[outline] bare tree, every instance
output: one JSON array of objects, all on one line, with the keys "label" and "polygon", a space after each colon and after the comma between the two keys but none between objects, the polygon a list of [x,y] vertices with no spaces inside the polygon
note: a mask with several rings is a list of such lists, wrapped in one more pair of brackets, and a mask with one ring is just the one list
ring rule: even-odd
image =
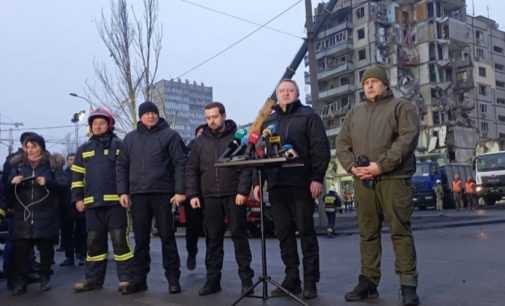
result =
[{"label": "bare tree", "polygon": [[109,108],[115,115],[118,124],[124,131],[136,126],[138,100],[141,94],[147,99],[151,99],[153,84],[156,80],[159,64],[159,58],[162,45],[162,28],[158,20],[158,10],[159,6],[157,0],[143,0],[143,14],[139,19],[132,6],[129,6],[126,0],[111,0],[110,15],[106,15],[102,9],[101,19],[98,25],[98,33],[108,52],[112,63],[108,65],[102,62],[93,62],[97,79],[96,85],[86,82],[87,94]]}]

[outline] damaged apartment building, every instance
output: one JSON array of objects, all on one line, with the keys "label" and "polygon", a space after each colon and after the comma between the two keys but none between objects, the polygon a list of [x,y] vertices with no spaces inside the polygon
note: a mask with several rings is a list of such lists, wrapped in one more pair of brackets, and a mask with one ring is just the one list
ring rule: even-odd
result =
[{"label": "damaged apartment building", "polygon": [[[505,33],[499,30],[496,22],[483,16],[473,17],[467,15],[465,0],[342,0],[336,5],[322,30],[317,34],[316,45],[317,76],[319,91],[318,100],[313,103],[323,119],[333,150],[336,138],[346,113],[364,98],[361,81],[364,71],[373,64],[382,64],[388,69],[392,88],[396,96],[405,98],[418,105],[421,121],[421,133],[416,154],[421,159],[431,159],[442,163],[471,161],[479,144],[498,143],[504,150],[505,129]],[[341,191],[341,185],[346,185],[346,174],[338,163],[333,163],[328,173],[329,185],[335,185]],[[326,6],[323,2],[315,10],[316,21]],[[310,80],[307,72],[306,83]]]}]

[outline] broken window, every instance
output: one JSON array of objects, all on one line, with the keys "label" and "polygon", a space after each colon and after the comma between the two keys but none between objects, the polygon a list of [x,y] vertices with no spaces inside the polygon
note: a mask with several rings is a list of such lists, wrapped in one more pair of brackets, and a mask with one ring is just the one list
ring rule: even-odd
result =
[{"label": "broken window", "polygon": [[433,114],[433,124],[435,125],[439,125],[441,124],[440,120],[439,113],[438,111],[434,111]]},{"label": "broken window", "polygon": [[505,105],[505,98],[497,98],[496,102],[498,103],[496,104],[501,104]]},{"label": "broken window", "polygon": [[498,115],[498,120],[502,122],[505,122],[505,116],[503,115]]},{"label": "broken window", "polygon": [[501,71],[505,70],[505,66],[501,64],[495,64],[495,70]]},{"label": "broken window", "polygon": [[365,32],[364,28],[359,29],[357,30],[357,34],[358,40],[364,39],[365,37]]},{"label": "broken window", "polygon": [[501,81],[496,81],[496,86],[501,88],[505,88],[505,82]]},{"label": "broken window", "polygon": [[346,77],[342,77],[340,81],[341,85],[348,85],[350,83],[348,78]]},{"label": "broken window", "polygon": [[429,67],[429,72],[430,82],[437,82],[437,77],[436,68],[434,64],[430,64]]},{"label": "broken window", "polygon": [[487,94],[487,87],[484,85],[479,85],[479,95],[486,96]]},{"label": "broken window", "polygon": [[503,48],[502,48],[498,46],[494,46],[494,51],[498,53],[503,53]]},{"label": "broken window", "polygon": [[428,2],[427,5],[428,13],[428,17],[430,18],[434,17],[435,13],[434,15],[434,6],[432,2]]},{"label": "broken window", "polygon": [[362,81],[365,70],[362,70],[358,72],[359,76],[359,81],[361,82]]},{"label": "broken window", "polygon": [[436,59],[435,49],[435,45],[432,41],[429,45],[429,60],[432,61]]},{"label": "broken window", "polygon": [[478,68],[479,74],[479,76],[484,77],[486,77],[486,68],[484,67],[480,67]]},{"label": "broken window", "polygon": [[364,17],[365,15],[365,8],[363,7],[361,7],[356,10],[356,15],[358,19],[360,19]]}]

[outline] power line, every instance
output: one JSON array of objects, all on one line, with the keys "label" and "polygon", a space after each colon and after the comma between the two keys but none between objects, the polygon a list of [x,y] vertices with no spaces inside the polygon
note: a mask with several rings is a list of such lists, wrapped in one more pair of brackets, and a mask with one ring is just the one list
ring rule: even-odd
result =
[{"label": "power line", "polygon": [[303,0],[298,0],[293,4],[286,9],[281,12],[254,30],[250,32],[238,40],[232,43],[214,55],[210,57],[196,65],[192,67],[176,77],[176,78],[180,78],[197,69],[214,59],[231,49],[257,32],[264,28],[269,24],[299,4]]},{"label": "power line", "polygon": [[[56,129],[71,128],[75,128],[75,124],[71,125],[66,125],[54,126],[40,127],[22,128],[12,129],[12,131],[24,131],[31,130],[29,131],[36,130],[47,130]],[[87,126],[87,124],[80,124],[79,127]]]},{"label": "power line", "polygon": [[[261,26],[261,24],[251,20],[238,16],[222,11],[188,0],[180,0],[180,1],[212,12],[225,16],[244,22],[250,24],[258,26]],[[294,34],[281,30],[271,27],[265,26],[264,28],[272,31],[293,37],[299,39],[304,39],[304,37]]]}]

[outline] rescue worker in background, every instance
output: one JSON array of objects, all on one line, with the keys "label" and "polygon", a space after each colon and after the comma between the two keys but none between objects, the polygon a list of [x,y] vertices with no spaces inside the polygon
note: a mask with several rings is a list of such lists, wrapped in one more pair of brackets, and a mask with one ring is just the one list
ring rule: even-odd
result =
[{"label": "rescue worker in background", "polygon": [[191,149],[186,168],[186,192],[193,209],[203,208],[204,226],[206,237],[206,257],[207,279],[205,285],[198,291],[201,296],[212,294],[220,291],[221,273],[223,262],[223,241],[226,228],[225,218],[227,218],[231,233],[239,275],[242,286],[242,294],[251,293],[252,281],[254,273],[250,266],[252,257],[247,235],[246,218],[246,204],[251,188],[251,171],[232,168],[216,168],[214,164],[227,148],[238,128],[233,120],[227,120],[224,106],[218,102],[214,102],[205,106],[205,116],[207,123],[201,136],[195,139]]},{"label": "rescue worker in background", "polygon": [[11,208],[13,212],[12,270],[14,285],[12,295],[21,295],[26,293],[27,283],[27,277],[30,267],[31,258],[33,254],[33,247],[36,246],[40,255],[40,291],[46,291],[51,288],[49,283],[52,264],[54,260],[54,245],[58,239],[59,219],[57,193],[62,184],[62,174],[56,166],[52,156],[46,150],[44,138],[36,134],[27,137],[24,143],[25,151],[22,155],[17,155],[10,160],[10,169],[9,182],[16,200]]},{"label": "rescue worker in background", "polygon": [[476,209],[478,205],[478,202],[476,190],[476,183],[472,176],[469,176],[466,181],[465,184],[464,192],[467,203],[468,209],[473,210],[471,209]]},{"label": "rescue worker in background", "polygon": [[381,259],[381,229],[383,220],[388,221],[395,254],[395,269],[400,278],[402,301],[404,305],[418,305],[417,284],[416,254],[410,219],[414,209],[412,202],[413,189],[411,178],[415,171],[416,165],[414,152],[417,144],[419,133],[419,122],[417,108],[415,104],[405,100],[395,98],[390,88],[387,73],[382,66],[376,65],[366,69],[361,82],[367,99],[361,103],[357,103],[353,109],[347,114],[336,142],[336,156],[344,168],[354,176],[355,197],[360,235],[361,269],[358,285],[351,291],[345,294],[346,301],[357,301],[378,298],[377,287],[381,277],[380,265]]},{"label": "rescue worker in background", "polygon": [[85,212],[87,229],[87,252],[85,274],[85,279],[74,284],[74,291],[78,293],[102,288],[106,273],[108,249],[108,233],[111,239],[113,250],[113,257],[117,265],[117,273],[119,281],[118,291],[124,294],[130,293],[130,289],[133,258],[133,252],[127,240],[127,205],[120,205],[116,185],[116,161],[122,149],[122,142],[113,132],[115,120],[110,112],[104,108],[98,108],[90,113],[88,121],[92,135],[89,140],[78,148],[75,161],[71,168],[73,174],[72,185],[72,199],[78,212]]},{"label": "rescue worker in background", "polygon": [[342,213],[341,202],[340,198],[334,189],[330,189],[323,197],[323,201],[327,218],[328,225],[327,228],[327,233],[330,237],[335,234],[335,229],[336,213],[337,209],[340,209],[340,213]]},{"label": "rescue worker in background", "polygon": [[[194,270],[196,267],[196,256],[198,252],[198,238],[202,235],[203,231],[203,216],[201,208],[192,208],[189,201],[188,197],[184,203],[184,209],[186,216],[186,222],[185,226],[186,230],[185,236],[186,240],[186,249],[188,254],[186,263],[188,270]],[[189,155],[194,144],[196,139],[202,134],[206,124],[202,124],[196,128],[195,133],[195,137],[190,141],[186,147],[187,151],[186,153]]]},{"label": "rescue worker in background", "polygon": [[[281,144],[290,144],[299,155],[303,167],[277,168],[264,170],[268,187],[268,192],[276,235],[279,240],[282,260],[285,266],[285,278],[281,285],[295,295],[301,292],[301,285],[299,273],[299,259],[295,232],[299,231],[303,256],[303,298],[310,299],[317,297],[317,283],[320,279],[318,242],[314,226],[313,214],[316,206],[314,200],[319,198],[322,191],[324,178],[330,159],[330,147],[321,118],[310,107],[302,105],[299,99],[299,90],[297,84],[292,80],[281,80],[276,89],[278,103],[274,108],[274,112],[266,121],[265,126],[272,123],[277,124],[277,133],[281,136]],[[259,201],[261,195],[258,184],[254,189],[254,198]],[[272,291],[272,295],[277,296],[286,295],[281,289],[277,288]]]},{"label": "rescue worker in background", "polygon": [[77,259],[78,265],[81,266],[85,264],[86,252],[86,232],[85,213],[77,211],[75,204],[72,200],[71,194],[72,172],[71,168],[74,163],[76,156],[74,152],[67,155],[67,164],[64,170],[65,177],[69,194],[66,202],[64,206],[64,221],[62,234],[63,244],[65,248],[65,260],[59,266],[75,266],[75,259]]},{"label": "rescue worker in background", "polygon": [[156,219],[162,246],[163,266],[168,283],[168,289],[171,294],[181,293],[181,288],[179,283],[180,273],[180,261],[174,233],[175,228],[171,205],[181,205],[185,200],[185,194],[184,175],[186,159],[184,144],[179,134],[171,128],[164,119],[159,117],[159,110],[153,102],[147,101],[139,105],[139,121],[136,129],[128,133],[124,140],[124,149],[119,157],[117,183],[122,205],[127,206],[131,203],[131,210],[135,240],[135,291],[142,291],[147,290],[147,275],[150,269],[151,260],[149,250],[151,227],[153,215]]},{"label": "rescue worker in background", "polygon": [[463,191],[464,187],[463,182],[458,174],[455,174],[453,179],[451,183],[451,188],[455,205],[456,210],[462,209],[464,208],[463,195]]},{"label": "rescue worker in background", "polygon": [[444,209],[444,192],[442,184],[440,179],[437,179],[434,187],[434,191],[436,196],[436,210],[441,211]]}]

